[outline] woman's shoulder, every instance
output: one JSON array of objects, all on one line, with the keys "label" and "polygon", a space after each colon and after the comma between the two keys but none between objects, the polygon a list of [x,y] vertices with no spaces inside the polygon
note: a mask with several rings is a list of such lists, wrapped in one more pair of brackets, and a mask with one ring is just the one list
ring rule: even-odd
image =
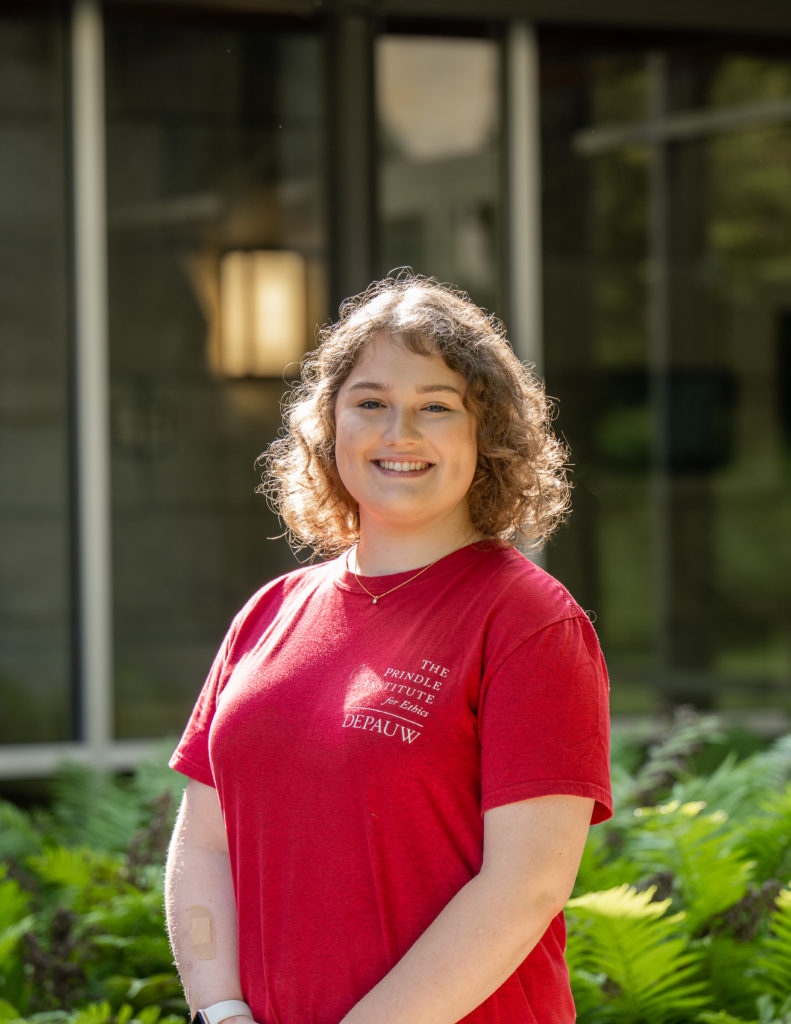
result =
[{"label": "woman's shoulder", "polygon": [[475,587],[490,606],[491,616],[539,629],[564,619],[580,617],[588,621],[588,617],[566,587],[556,578],[516,548],[493,544],[480,546],[477,559],[474,563]]}]

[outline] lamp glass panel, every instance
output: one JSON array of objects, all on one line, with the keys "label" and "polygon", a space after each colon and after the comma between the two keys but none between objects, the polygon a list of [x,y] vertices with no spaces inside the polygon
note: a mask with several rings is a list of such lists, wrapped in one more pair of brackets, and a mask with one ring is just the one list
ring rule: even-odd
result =
[{"label": "lamp glass panel", "polygon": [[254,326],[251,319],[250,289],[252,276],[249,255],[244,252],[233,252],[225,255],[220,264],[220,361],[219,372],[227,377],[243,377],[251,372],[251,351],[253,346]]},{"label": "lamp glass panel", "polygon": [[306,349],[306,280],[304,260],[299,253],[279,252],[255,252],[252,257],[254,300],[251,304],[254,311],[253,326],[255,341],[254,372],[261,376],[280,376],[288,364],[298,363]]}]

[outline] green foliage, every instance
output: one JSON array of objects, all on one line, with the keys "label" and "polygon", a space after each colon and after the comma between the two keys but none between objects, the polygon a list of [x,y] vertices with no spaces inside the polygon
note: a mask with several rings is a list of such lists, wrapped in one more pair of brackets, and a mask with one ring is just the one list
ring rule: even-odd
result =
[{"label": "green foliage", "polygon": [[[581,1024],[791,1024],[791,736],[741,758],[725,749],[726,739],[716,721],[680,714],[668,733],[646,751],[634,737],[615,737],[613,765],[616,815],[592,830],[568,910],[568,962]],[[56,777],[52,807],[26,812],[0,801],[0,1024],[181,1024],[186,1010],[167,942],[162,905],[162,865],[181,786],[175,774],[152,762],[127,779],[70,767]]]},{"label": "green foliage", "polygon": [[590,978],[593,973],[600,973],[617,989],[618,998],[613,1000],[607,1020],[638,1024],[647,1019],[659,1024],[699,1008],[705,1003],[698,969],[700,954],[690,951],[680,925],[685,915],[665,916],[672,900],[652,901],[657,887],[652,887],[641,893],[626,885],[614,889],[586,894],[571,901],[568,909],[574,915],[576,926],[569,941],[569,953],[578,969]]},{"label": "green foliage", "polygon": [[[636,743],[614,744],[613,777],[617,810],[612,820],[591,830],[574,895],[568,907],[568,957],[580,1024],[659,1022],[663,1024],[791,1024],[791,854],[791,739],[787,737],[740,760],[734,753],[719,754],[725,739],[716,722],[682,713],[667,735],[642,755]],[[695,771],[696,764],[707,764],[707,771]]]},{"label": "green foliage", "polygon": [[53,805],[29,813],[0,801],[0,992],[0,1023],[26,1021],[49,1024],[183,1024],[186,1009],[167,940],[163,914],[162,865],[182,783],[160,763],[145,766],[132,778],[117,777],[71,766],[62,770],[53,782]]},{"label": "green foliage", "polygon": [[730,908],[745,896],[752,874],[753,862],[743,860],[739,847],[734,847],[729,830],[729,817],[723,809],[707,814],[705,802],[681,804],[676,800],[654,808],[638,808],[634,814],[644,826],[636,829],[632,838],[633,865],[641,869],[642,877],[667,876],[667,883],[685,908],[689,930],[695,932],[716,915]]},{"label": "green foliage", "polygon": [[775,912],[772,916],[770,925],[771,933],[764,941],[758,965],[773,995],[781,996],[791,992],[791,886],[781,891],[777,899]]}]

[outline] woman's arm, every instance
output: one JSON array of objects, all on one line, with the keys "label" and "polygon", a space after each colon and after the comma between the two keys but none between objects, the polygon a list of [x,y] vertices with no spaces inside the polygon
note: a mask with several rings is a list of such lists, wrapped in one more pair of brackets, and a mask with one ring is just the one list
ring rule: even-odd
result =
[{"label": "woman's arm", "polygon": [[[165,885],[166,914],[172,949],[191,1012],[228,999],[243,999],[239,979],[237,939],[237,921],[226,834],[216,790],[191,779],[187,784],[168,852]],[[238,1018],[248,1024],[249,1018]]]},{"label": "woman's arm", "polygon": [[540,939],[553,917],[563,909],[573,887],[591,818],[593,800],[571,796],[548,796],[500,806],[485,813],[484,820],[484,854],[481,872],[465,885],[397,964],[343,1019],[343,1024],[454,1024],[490,996],[514,971]]}]

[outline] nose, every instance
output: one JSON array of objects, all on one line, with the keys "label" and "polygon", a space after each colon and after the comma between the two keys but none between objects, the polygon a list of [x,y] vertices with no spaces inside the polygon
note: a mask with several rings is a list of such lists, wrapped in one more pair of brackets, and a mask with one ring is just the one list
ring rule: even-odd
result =
[{"label": "nose", "polygon": [[421,439],[417,423],[411,411],[402,407],[392,406],[388,417],[383,440],[387,445],[394,447],[410,443],[416,443]]}]

